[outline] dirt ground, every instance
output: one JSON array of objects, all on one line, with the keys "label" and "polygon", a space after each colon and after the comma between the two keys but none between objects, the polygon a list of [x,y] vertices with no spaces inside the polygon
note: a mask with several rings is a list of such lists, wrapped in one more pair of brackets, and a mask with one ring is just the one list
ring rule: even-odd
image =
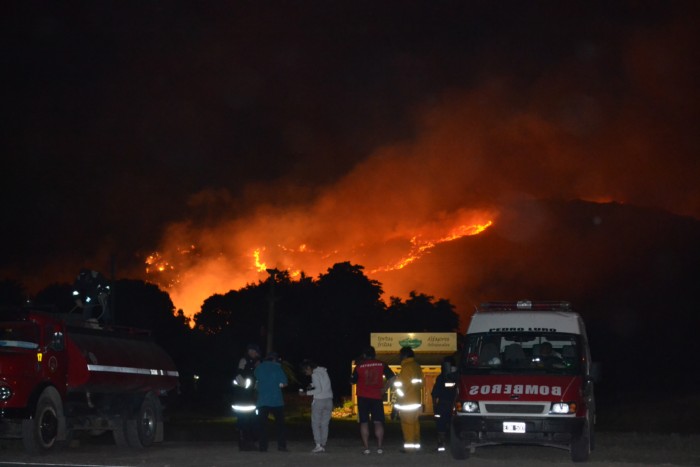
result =
[{"label": "dirt ground", "polygon": [[[332,421],[327,453],[312,454],[311,430],[307,423],[293,422],[288,424],[288,452],[277,452],[274,440],[268,452],[240,452],[234,442],[236,433],[232,420],[170,422],[166,426],[166,438],[163,443],[141,450],[118,449],[113,443],[109,433],[100,436],[84,438],[74,446],[53,452],[46,456],[35,457],[25,454],[19,441],[3,441],[0,445],[0,465],[103,466],[318,466],[384,466],[388,465],[415,466],[441,466],[445,464],[479,466],[563,466],[572,464],[567,451],[553,448],[529,446],[492,446],[480,448],[466,461],[455,461],[446,453],[434,452],[435,436],[433,422],[426,420],[422,424],[423,453],[405,454],[398,452],[402,442],[399,423],[388,422],[383,454],[362,455],[357,422],[349,420]],[[689,435],[598,432],[597,445],[587,466],[629,466],[652,465],[679,466],[700,465],[700,435]]]}]

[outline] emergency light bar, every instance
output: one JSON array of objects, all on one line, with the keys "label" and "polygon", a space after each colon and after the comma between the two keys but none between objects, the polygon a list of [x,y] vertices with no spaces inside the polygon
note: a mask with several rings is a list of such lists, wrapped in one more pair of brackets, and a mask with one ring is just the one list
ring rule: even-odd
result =
[{"label": "emergency light bar", "polygon": [[481,304],[477,307],[477,311],[518,311],[522,310],[533,311],[571,311],[572,309],[570,302],[564,301],[542,301],[521,300],[517,301],[502,301],[486,302]]}]

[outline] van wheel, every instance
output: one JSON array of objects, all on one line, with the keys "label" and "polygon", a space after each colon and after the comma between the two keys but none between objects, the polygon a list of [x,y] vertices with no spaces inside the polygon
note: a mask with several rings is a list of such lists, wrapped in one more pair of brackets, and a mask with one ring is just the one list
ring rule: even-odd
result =
[{"label": "van wheel", "polygon": [[129,446],[137,448],[147,447],[151,445],[155,442],[158,428],[161,424],[162,420],[161,409],[159,400],[153,394],[149,393],[144,398],[140,406],[135,419],[127,419],[125,423],[126,427],[126,435]]},{"label": "van wheel", "polygon": [[589,422],[587,419],[580,434],[573,436],[571,443],[570,450],[571,460],[574,462],[585,462],[589,460],[591,449],[591,445],[593,433]]},{"label": "van wheel", "polygon": [[467,459],[469,457],[470,451],[466,449],[465,442],[460,438],[453,425],[451,425],[450,442],[450,452],[453,458],[459,460]]},{"label": "van wheel", "polygon": [[23,444],[26,451],[32,454],[46,454],[53,448],[57,441],[59,430],[59,420],[61,405],[60,398],[54,388],[47,388],[41,394],[38,400],[33,418],[22,421],[22,434]]}]

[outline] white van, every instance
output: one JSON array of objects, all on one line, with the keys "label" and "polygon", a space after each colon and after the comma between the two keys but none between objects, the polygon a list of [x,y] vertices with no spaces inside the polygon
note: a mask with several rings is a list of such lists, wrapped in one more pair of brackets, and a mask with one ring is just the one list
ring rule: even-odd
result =
[{"label": "white van", "polygon": [[454,459],[465,459],[479,446],[508,443],[550,446],[569,450],[574,463],[587,461],[594,444],[595,402],[593,385],[598,373],[598,366],[591,363],[590,351],[582,317],[573,311],[569,302],[520,300],[516,302],[488,302],[479,306],[471,319],[460,356],[458,389],[451,429],[450,450]]}]

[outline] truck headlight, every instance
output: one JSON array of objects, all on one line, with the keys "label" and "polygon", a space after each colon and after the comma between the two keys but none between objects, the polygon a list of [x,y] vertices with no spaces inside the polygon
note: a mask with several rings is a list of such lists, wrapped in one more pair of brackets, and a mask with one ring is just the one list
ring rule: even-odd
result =
[{"label": "truck headlight", "polygon": [[7,386],[0,386],[0,400],[9,400],[12,395],[12,390]]},{"label": "truck headlight", "polygon": [[565,402],[561,402],[557,403],[553,403],[550,410],[550,413],[555,414],[571,414],[575,413],[577,408],[576,403],[572,402],[567,403]]},{"label": "truck headlight", "polygon": [[479,413],[480,411],[478,402],[474,401],[463,401],[457,403],[457,411],[463,413]]}]

